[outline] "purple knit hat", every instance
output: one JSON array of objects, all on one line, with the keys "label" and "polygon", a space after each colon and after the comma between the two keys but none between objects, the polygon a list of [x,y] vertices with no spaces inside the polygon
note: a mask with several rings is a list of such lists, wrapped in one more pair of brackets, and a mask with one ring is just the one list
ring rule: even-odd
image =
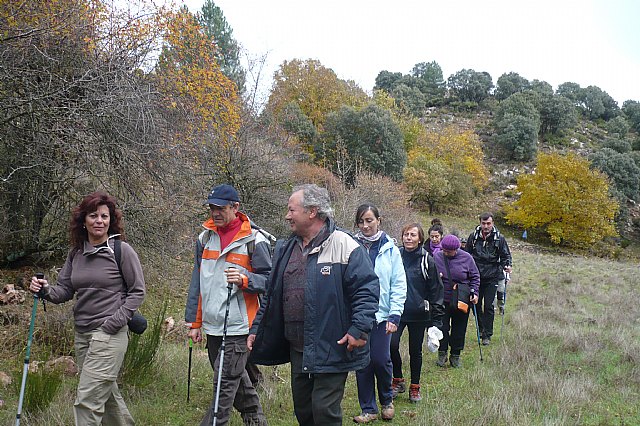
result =
[{"label": "purple knit hat", "polygon": [[450,234],[444,237],[441,242],[441,246],[443,250],[456,250],[460,248],[461,244],[459,238],[454,235]]}]

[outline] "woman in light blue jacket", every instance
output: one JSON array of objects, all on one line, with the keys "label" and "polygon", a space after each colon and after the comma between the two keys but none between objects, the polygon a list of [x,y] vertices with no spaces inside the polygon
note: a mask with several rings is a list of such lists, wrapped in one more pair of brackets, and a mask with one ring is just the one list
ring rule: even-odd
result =
[{"label": "woman in light blue jacket", "polygon": [[352,419],[357,423],[368,423],[378,418],[378,407],[375,400],[376,380],[377,379],[378,398],[381,406],[381,416],[383,420],[391,420],[394,416],[393,396],[391,387],[393,372],[390,351],[391,334],[397,330],[404,307],[407,290],[405,271],[400,253],[393,240],[380,230],[381,219],[378,208],[369,204],[363,204],[356,210],[355,225],[360,229],[355,238],[367,249],[380,283],[379,309],[376,315],[376,322],[369,336],[370,350],[370,362],[368,366],[356,372],[359,403],[363,412]]}]

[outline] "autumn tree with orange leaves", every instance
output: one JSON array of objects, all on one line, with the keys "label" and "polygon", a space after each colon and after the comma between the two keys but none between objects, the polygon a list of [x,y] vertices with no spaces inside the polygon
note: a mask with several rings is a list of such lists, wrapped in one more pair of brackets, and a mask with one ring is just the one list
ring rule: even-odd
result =
[{"label": "autumn tree with orange leaves", "polygon": [[70,209],[81,196],[97,188],[107,189],[126,201],[131,193],[144,194],[143,182],[151,181],[155,171],[146,168],[154,159],[148,153],[158,152],[154,148],[161,139],[155,106],[156,96],[143,69],[147,68],[158,37],[156,15],[147,11],[129,12],[109,9],[99,0],[14,1],[0,0],[0,53],[3,65],[0,69],[0,92],[4,98],[0,115],[0,262],[14,262],[29,254],[46,250],[67,250],[66,225]]},{"label": "autumn tree with orange leaves", "polygon": [[239,110],[237,90],[235,84],[223,74],[217,61],[217,47],[190,12],[183,10],[167,14],[166,21],[165,46],[158,62],[157,73],[159,88],[169,109],[173,109],[180,116],[188,119],[186,130],[194,137],[203,131],[215,133],[215,137],[221,140],[231,140],[239,128]]},{"label": "autumn tree with orange leaves", "polygon": [[361,107],[368,103],[368,98],[365,92],[352,81],[347,81],[339,79],[333,70],[324,66],[317,60],[309,59],[305,60],[296,59],[289,61],[284,61],[274,75],[274,83],[265,109],[264,115],[277,131],[278,127],[282,133],[281,139],[297,142],[298,146],[303,149],[308,159],[318,161],[320,160],[313,146],[317,136],[322,134],[327,117],[330,113],[338,111],[342,106]]},{"label": "autumn tree with orange leaves", "polygon": [[481,148],[481,143],[476,134],[470,131],[461,131],[453,127],[449,127],[437,132],[422,132],[418,135],[417,140],[408,153],[407,166],[404,171],[405,183],[412,193],[415,203],[428,205],[431,215],[437,205],[455,205],[469,200],[476,193],[487,187],[489,174],[484,162],[484,155]]},{"label": "autumn tree with orange leaves", "polygon": [[620,205],[610,194],[610,182],[604,173],[591,169],[589,161],[574,154],[561,155],[557,153],[546,154],[542,153],[538,156],[537,168],[534,174],[519,175],[517,182],[520,198],[506,208],[506,218],[509,223],[518,225],[524,228],[543,230],[554,244],[576,247],[586,247],[605,238],[617,235],[614,220]]},{"label": "autumn tree with orange leaves", "polygon": [[[194,179],[194,174],[215,168],[210,158],[199,154],[218,150],[208,141],[230,147],[239,128],[239,108],[233,83],[221,74],[214,57],[212,42],[204,38],[194,19],[183,14],[155,7],[151,2],[130,2],[125,9],[99,0],[14,1],[0,0],[0,92],[3,96],[3,107],[0,111],[0,263],[14,264],[33,254],[45,252],[64,253],[68,243],[66,233],[69,211],[84,194],[101,188],[116,196],[125,210],[130,238],[143,235],[147,244],[155,247],[161,240],[163,251],[182,250],[185,244],[178,239],[168,241],[162,229],[171,226],[178,235],[185,235],[174,222],[175,216],[194,210],[194,204],[208,184]],[[166,47],[158,64],[158,54],[163,43]],[[147,220],[153,210],[154,221]]]},{"label": "autumn tree with orange leaves", "polygon": [[333,70],[324,66],[317,60],[308,59],[304,60],[295,59],[290,61],[284,61],[274,76],[274,85],[266,109],[277,119],[288,104],[292,102],[296,103],[317,129],[321,131],[327,116],[330,112],[336,111],[343,105],[358,107],[365,105],[368,99],[366,93],[352,81],[346,81],[339,79]]}]

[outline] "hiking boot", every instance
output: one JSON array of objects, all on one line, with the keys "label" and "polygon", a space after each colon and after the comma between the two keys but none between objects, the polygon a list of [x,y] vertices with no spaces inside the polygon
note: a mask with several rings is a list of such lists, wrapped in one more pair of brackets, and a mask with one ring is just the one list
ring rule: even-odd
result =
[{"label": "hiking boot", "polygon": [[399,392],[400,393],[404,393],[406,390],[405,378],[393,378],[392,383],[392,398],[396,398]]},{"label": "hiking boot", "polygon": [[437,358],[436,365],[440,367],[445,367],[447,360],[447,352],[445,351],[439,351],[438,360]]},{"label": "hiking boot", "polygon": [[422,400],[422,398],[420,390],[420,385],[418,384],[411,384],[409,390],[409,398],[411,402],[416,403]]},{"label": "hiking boot", "polygon": [[484,346],[488,346],[490,343],[490,338],[488,337],[484,337],[483,339],[482,337],[481,344]]},{"label": "hiking boot", "polygon": [[243,425],[248,426],[267,426],[268,424],[264,414],[250,413],[252,414],[246,414],[242,415],[243,423]]},{"label": "hiking boot", "polygon": [[460,355],[457,355],[451,354],[449,359],[451,367],[455,368],[459,368],[461,366]]},{"label": "hiking boot", "polygon": [[387,405],[382,406],[381,414],[381,418],[384,420],[389,420],[393,419],[395,412],[394,406],[392,402]]},{"label": "hiking boot", "polygon": [[374,413],[363,413],[359,415],[352,418],[355,423],[369,423],[374,421],[378,419],[378,415]]}]

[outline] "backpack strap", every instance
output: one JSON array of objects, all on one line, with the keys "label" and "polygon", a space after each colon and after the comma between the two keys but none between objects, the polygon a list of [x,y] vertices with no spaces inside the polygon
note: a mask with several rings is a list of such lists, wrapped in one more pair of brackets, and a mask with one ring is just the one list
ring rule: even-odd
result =
[{"label": "backpack strap", "polygon": [[255,238],[247,243],[247,250],[250,261],[251,260],[254,252],[255,250]]},{"label": "backpack strap", "polygon": [[128,293],[127,285],[126,280],[123,274],[121,265],[122,259],[122,241],[118,238],[114,238],[114,253],[119,272],[123,280],[123,289],[125,293]]},{"label": "backpack strap", "polygon": [[207,230],[200,236],[199,237],[199,241],[201,244],[201,250],[202,250],[200,253],[201,259],[206,245],[210,239],[211,234],[212,230]]},{"label": "backpack strap", "polygon": [[[272,245],[277,242],[277,238],[273,235],[253,222],[254,221],[250,221],[251,228],[255,230],[261,234],[267,239],[268,243],[269,251],[271,255],[273,254]],[[249,253],[250,259],[255,249],[255,239],[248,243],[248,247],[247,248]]]},{"label": "backpack strap", "polygon": [[[443,252],[444,265],[445,264],[447,275],[449,283],[452,287],[453,289],[454,283],[451,277],[450,269],[448,259],[446,255],[445,257]],[[457,290],[456,292],[456,299],[457,297]]]},{"label": "backpack strap", "polygon": [[203,249],[204,249],[210,238],[211,230],[207,230],[204,234],[199,237],[199,239]]}]

